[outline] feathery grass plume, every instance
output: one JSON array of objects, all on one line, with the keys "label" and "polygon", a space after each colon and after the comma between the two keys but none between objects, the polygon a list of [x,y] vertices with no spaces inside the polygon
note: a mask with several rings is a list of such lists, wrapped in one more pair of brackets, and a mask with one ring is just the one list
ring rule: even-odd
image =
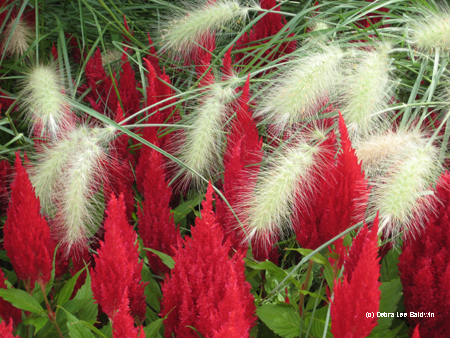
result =
[{"label": "feathery grass plume", "polygon": [[400,129],[396,131],[388,131],[384,133],[375,134],[366,138],[366,139],[355,142],[355,146],[357,157],[361,160],[362,166],[362,170],[365,171],[369,178],[373,180],[382,175],[386,175],[388,170],[395,162],[408,157],[416,149],[424,149],[429,141],[424,134],[419,131]]},{"label": "feathery grass plume", "polygon": [[[214,1],[197,0],[190,1],[188,7],[173,14],[165,22],[161,30],[163,50],[171,50],[176,53],[180,53],[187,56],[197,44],[201,44],[203,38],[209,33],[213,33],[217,30],[232,26],[246,19],[250,7],[242,6],[238,0],[220,0]],[[252,7],[258,8],[260,6],[252,5]]]},{"label": "feathery grass plume", "polygon": [[394,86],[394,82],[391,74],[392,70],[389,63],[388,55],[393,48],[387,43],[375,47],[375,49],[368,51],[355,51],[354,69],[349,70],[349,74],[345,78],[342,88],[342,112],[347,122],[348,128],[350,132],[354,136],[360,136],[371,130],[383,128],[383,122],[387,125],[389,123],[385,116],[380,114],[374,115],[374,113],[386,109],[393,93]]},{"label": "feathery grass plume", "polygon": [[[418,133],[403,131],[399,131],[397,136],[391,132],[377,136],[368,141],[358,145],[358,155],[365,152],[365,156],[360,157],[363,163],[366,158],[372,166],[376,161],[380,164],[371,168],[372,173],[371,182],[374,186],[369,203],[372,210],[380,210],[380,225],[379,230],[387,236],[396,235],[403,230],[407,230],[421,224],[420,220],[425,210],[431,207],[433,199],[429,195],[430,185],[436,181],[441,171],[441,166],[438,160],[439,150],[429,142],[425,142],[425,136]],[[407,136],[398,145],[389,143],[403,136]],[[378,150],[374,146],[375,140],[381,140],[387,138],[378,144]]]},{"label": "feathery grass plume", "polygon": [[55,63],[47,65],[37,65],[32,68],[23,82],[24,87],[20,93],[22,107],[26,110],[26,117],[31,121],[31,132],[39,124],[42,136],[48,134],[54,139],[58,138],[62,131],[66,131],[72,128],[73,122],[71,117],[69,104],[65,94],[64,88],[60,81],[60,77],[57,71]]},{"label": "feathery grass plume", "polygon": [[[6,24],[2,35],[1,43],[2,49],[6,47],[6,49],[1,51],[17,59],[21,57],[28,49],[34,37],[34,34],[31,28],[24,19],[20,18],[16,23],[16,18],[13,18]],[[8,46],[7,44],[9,37],[10,39]],[[14,27],[15,23],[17,25]]]},{"label": "feathery grass plume", "polygon": [[32,182],[41,201],[44,212],[52,216],[57,212],[56,219],[58,234],[66,245],[68,253],[72,246],[82,244],[85,238],[92,236],[95,229],[94,219],[96,218],[97,211],[93,197],[93,190],[99,187],[104,175],[101,162],[106,160],[106,147],[114,135],[115,129],[111,127],[99,128],[91,128],[83,124],[69,133],[52,147],[46,149],[43,153],[38,155],[38,162],[32,170]]},{"label": "feathery grass plume", "polygon": [[[185,124],[190,124],[193,128],[186,129],[184,143],[179,151],[179,157],[185,164],[206,178],[211,178],[222,166],[222,149],[225,136],[222,129],[223,124],[227,115],[228,106],[235,97],[235,90],[230,86],[225,87],[219,84],[214,84],[208,90],[206,95],[200,99],[201,101],[195,112],[188,115]],[[185,174],[185,180],[191,180],[196,184],[200,184],[199,178],[190,171],[182,170]]]},{"label": "feathery grass plume", "polygon": [[[313,156],[319,152],[318,146],[311,146],[303,140],[297,140],[294,145],[288,148],[284,153],[276,155],[268,161],[266,166],[261,168],[257,182],[251,197],[242,200],[248,200],[248,206],[246,213],[247,235],[249,239],[258,238],[270,238],[282,233],[290,224],[290,219],[294,203],[301,203],[295,199],[302,199],[304,195],[299,191],[300,187],[307,189],[310,188],[313,183],[311,179],[311,173],[316,166],[317,157]],[[299,184],[303,182],[306,184]]]},{"label": "feathery grass plume", "polygon": [[262,116],[265,123],[274,123],[274,127],[279,131],[316,113],[320,108],[323,101],[334,96],[335,90],[340,83],[343,74],[341,70],[344,53],[338,46],[332,45],[327,45],[320,48],[322,50],[306,51],[305,55],[287,65],[285,72],[275,80],[273,85],[268,86],[262,101],[259,106],[256,116]]},{"label": "feathery grass plume", "polygon": [[433,52],[438,49],[447,53],[450,49],[450,10],[448,5],[444,1],[437,4],[433,1],[431,5],[423,6],[419,7],[418,12],[421,14],[407,18],[406,20],[408,28],[409,42],[417,48],[420,52],[427,53]]}]

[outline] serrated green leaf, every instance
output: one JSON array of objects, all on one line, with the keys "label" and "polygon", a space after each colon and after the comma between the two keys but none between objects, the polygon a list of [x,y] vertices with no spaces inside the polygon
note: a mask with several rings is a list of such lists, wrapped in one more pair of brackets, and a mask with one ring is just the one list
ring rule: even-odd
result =
[{"label": "serrated green leaf", "polygon": [[169,267],[169,269],[173,269],[175,263],[172,257],[166,254],[156,250],[148,248],[145,248],[143,249],[151,252],[158,256],[167,267]]},{"label": "serrated green leaf", "polygon": [[393,248],[385,255],[381,263],[381,279],[380,277],[381,282],[388,282],[399,278],[398,267],[398,258],[401,253],[401,249]]},{"label": "serrated green leaf", "polygon": [[37,314],[45,312],[45,311],[34,297],[22,290],[18,289],[0,289],[0,297],[11,303],[14,307]]},{"label": "serrated green leaf", "polygon": [[70,280],[66,282],[66,283],[59,293],[58,296],[57,301],[57,305],[62,306],[66,304],[66,303],[70,298],[73,292],[74,287],[78,278],[82,272],[87,268],[85,267],[74,275]]},{"label": "serrated green leaf", "polygon": [[275,333],[283,337],[287,338],[291,338],[298,337],[300,333],[300,327],[301,319],[299,313],[294,310],[291,306],[280,304],[265,304],[257,309],[257,316]]}]

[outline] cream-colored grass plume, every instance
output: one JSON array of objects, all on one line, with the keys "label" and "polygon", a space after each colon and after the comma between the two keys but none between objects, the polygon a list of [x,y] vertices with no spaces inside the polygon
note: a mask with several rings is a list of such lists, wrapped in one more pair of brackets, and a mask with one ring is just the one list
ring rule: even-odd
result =
[{"label": "cream-colored grass plume", "polygon": [[275,80],[273,85],[268,86],[264,93],[262,101],[258,104],[259,108],[255,115],[265,118],[263,123],[270,123],[279,131],[300,121],[303,121],[312,115],[316,114],[327,99],[333,100],[336,96],[336,91],[341,82],[343,75],[341,68],[341,62],[344,56],[344,52],[337,46],[333,45],[322,46],[321,51],[317,51],[306,52],[305,55],[287,65],[285,71]]},{"label": "cream-colored grass plume", "polygon": [[[185,129],[185,139],[178,152],[180,160],[182,161],[189,167],[207,179],[211,178],[222,169],[222,154],[225,134],[224,136],[223,126],[229,107],[235,96],[235,89],[231,86],[224,87],[220,84],[215,84],[207,90],[207,94],[202,97],[195,111],[188,115],[184,124],[192,126]],[[201,184],[198,176],[188,170],[181,168],[184,173],[184,177],[187,182],[191,181],[197,186]]]},{"label": "cream-colored grass plume", "polygon": [[29,72],[23,82],[23,88],[20,94],[22,108],[25,110],[27,119],[30,120],[31,130],[40,129],[43,135],[49,135],[53,139],[57,139],[62,133],[72,128],[73,123],[70,113],[70,106],[66,97],[64,87],[60,81],[60,76],[56,68],[56,63],[48,65],[35,65]]},{"label": "cream-colored grass plume", "polygon": [[[204,0],[196,0],[186,3],[186,10],[177,12],[173,11],[167,19],[160,30],[162,41],[163,50],[170,50],[176,53],[180,53],[187,56],[195,45],[202,44],[202,40],[207,36],[225,28],[229,28],[244,21],[248,15],[249,7],[243,5],[237,0],[218,0],[214,1]],[[258,9],[259,6],[252,6]]]},{"label": "cream-colored grass plume", "polygon": [[375,136],[366,141],[356,145],[357,154],[370,176],[370,182],[373,186],[369,202],[370,207],[372,211],[379,211],[380,223],[379,231],[388,236],[397,234],[419,224],[424,211],[431,207],[430,187],[438,178],[442,169],[438,159],[439,151],[424,135],[414,131],[399,131],[396,133],[390,132]]},{"label": "cream-colored grass plume", "polygon": [[[16,18],[13,18],[6,24],[1,37],[1,43],[2,49],[6,46],[6,50],[2,50],[1,51],[17,59],[23,55],[28,49],[32,41],[33,41],[34,35],[32,28],[27,24],[25,20],[19,19],[16,25]],[[9,44],[8,39],[10,39]]]},{"label": "cream-colored grass plume", "polygon": [[317,170],[317,156],[319,152],[319,147],[310,145],[304,140],[297,140],[282,153],[277,155],[267,161],[267,165],[262,167],[257,180],[254,190],[249,197],[243,198],[244,204],[242,208],[246,214],[245,221],[248,239],[259,238],[269,238],[282,233],[289,229],[291,221],[290,221],[294,205],[296,203],[306,201],[296,201],[303,196],[301,189],[313,188],[313,183],[311,177],[312,170]]},{"label": "cream-colored grass plume", "polygon": [[422,53],[434,53],[438,48],[440,51],[449,52],[450,50],[450,10],[448,5],[444,1],[437,4],[433,1],[431,5],[435,7],[425,6],[420,7],[420,14],[406,18],[406,23],[408,28],[409,42]]},{"label": "cream-colored grass plume", "polygon": [[114,136],[115,131],[114,127],[96,128],[91,128],[87,126],[80,126],[68,134],[61,140],[38,156],[38,161],[33,170],[31,177],[37,194],[40,198],[43,210],[47,213],[51,212],[51,216],[56,213],[55,224],[57,233],[68,252],[74,247],[82,245],[95,234],[97,228],[94,220],[102,215],[97,215],[96,201],[94,197],[95,190],[100,189],[105,177],[103,166],[107,155],[107,146]]},{"label": "cream-colored grass plume", "polygon": [[388,107],[388,103],[391,99],[394,92],[395,84],[390,63],[389,54],[392,50],[391,45],[387,43],[378,45],[375,49],[368,51],[355,51],[354,54],[353,64],[343,82],[340,107],[343,115],[346,121],[347,127],[352,137],[362,136],[371,131],[378,130],[385,130],[389,124],[389,120],[386,114],[375,114],[378,112],[384,110]]}]

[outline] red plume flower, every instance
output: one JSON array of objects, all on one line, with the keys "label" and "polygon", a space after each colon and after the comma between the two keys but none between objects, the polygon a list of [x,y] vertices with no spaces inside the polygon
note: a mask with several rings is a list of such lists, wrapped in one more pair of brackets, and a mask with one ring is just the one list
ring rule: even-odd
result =
[{"label": "red plume flower", "polygon": [[[296,234],[298,243],[304,248],[315,249],[362,219],[368,202],[369,188],[360,164],[351,143],[342,115],[340,113],[339,122],[339,128],[341,136],[341,150],[337,157],[337,164],[334,163],[332,151],[327,152],[323,159],[323,170],[316,174],[317,189],[311,192],[310,202],[306,204],[300,203],[296,206],[295,215],[293,219],[293,224]],[[323,147],[331,147],[334,142],[334,135],[331,135],[328,140],[323,143]],[[343,252],[342,239],[334,243],[341,256]]]},{"label": "red plume flower", "polygon": [[129,310],[128,303],[128,298],[125,294],[119,308],[117,313],[115,316],[112,324],[113,334],[112,338],[145,338],[145,334],[141,325],[138,329],[134,326],[134,322]]},{"label": "red plume flower", "polygon": [[[139,232],[145,247],[153,249],[167,254],[173,257],[179,238],[179,233],[176,229],[171,211],[169,205],[172,193],[171,189],[167,184],[166,176],[164,166],[163,156],[157,151],[145,146],[146,149],[141,152],[141,156],[148,156],[148,165],[143,173],[143,194],[144,200],[142,204],[142,209],[138,210],[139,224]],[[160,261],[162,260],[151,252],[147,252],[148,261],[153,272],[163,275],[169,271],[168,267]]]},{"label": "red plume flower", "polygon": [[[0,316],[1,318],[4,322],[8,320],[13,322],[14,326],[16,326],[22,321],[21,316],[22,316],[22,312],[20,309],[16,308],[10,303],[1,298],[0,299]],[[0,288],[7,289],[6,282],[5,284],[6,279],[4,275],[3,270],[0,269]]]},{"label": "red plume flower", "polygon": [[[125,113],[125,117],[131,116],[140,110],[139,107],[140,98],[141,96],[137,88],[138,84],[135,77],[135,73],[132,69],[129,61],[127,56],[124,52],[121,59],[123,63],[122,66],[122,71],[119,82],[119,86],[118,90]],[[136,119],[134,118],[128,123],[133,124]]]},{"label": "red plume flower", "polygon": [[223,233],[212,210],[212,187],[210,183],[206,196],[206,200],[202,204],[202,218],[197,218],[195,227],[191,228],[192,238],[187,237],[181,241],[180,246],[174,258],[175,266],[163,284],[162,316],[167,316],[165,323],[165,337],[198,337],[198,333],[189,327],[195,328],[204,337],[249,337],[249,331],[256,321],[254,300],[250,292],[250,284],[245,279],[242,253],[238,253],[231,259],[227,257],[230,247],[229,241],[223,241]]},{"label": "red plume flower", "polygon": [[25,169],[22,164],[18,153],[16,153],[15,169],[16,173],[15,179],[11,186],[11,202],[7,214],[7,219],[4,228],[4,247],[16,273],[19,279],[25,281],[27,288],[33,288],[36,281],[45,285],[49,282],[51,276],[53,255],[55,247],[50,234],[50,229],[47,223],[40,213],[40,204]]},{"label": "red plume flower", "polygon": [[[338,282],[334,289],[334,299],[331,304],[331,332],[335,338],[366,338],[377,324],[377,318],[375,314],[379,311],[379,303],[381,295],[379,278],[380,276],[380,258],[378,257],[378,214],[369,233],[366,223],[355,239],[354,243],[356,246],[351,248],[348,258],[344,266],[344,280],[342,284]],[[367,318],[366,313],[374,314],[371,318]]]},{"label": "red plume flower", "polygon": [[450,197],[450,173],[446,172],[440,178],[436,187],[435,194],[436,199],[433,207],[423,219],[426,220],[425,230],[419,234],[413,234],[404,239],[402,253],[399,257],[399,270],[403,287],[404,301],[406,312],[434,312],[435,316],[413,317],[406,318],[412,327],[420,325],[420,334],[424,337],[442,337],[447,336],[450,329],[450,323],[448,319],[450,315],[450,306],[448,306],[450,297]]},{"label": "red plume flower", "polygon": [[0,324],[0,337],[3,338],[21,338],[18,336],[14,336],[13,333],[13,324],[11,320],[8,325],[7,323],[6,325],[6,321],[2,321]]},{"label": "red plume flower", "polygon": [[141,321],[145,319],[146,308],[144,292],[144,285],[141,280],[141,273],[143,262],[139,262],[138,242],[136,242],[137,236],[132,227],[127,223],[126,219],[124,199],[122,194],[117,201],[114,195],[110,199],[107,210],[107,218],[104,225],[105,233],[104,241],[100,243],[100,247],[98,250],[98,255],[94,257],[95,263],[95,268],[91,269],[92,281],[92,290],[97,303],[100,304],[104,312],[113,320],[126,292],[130,303],[131,313]]}]

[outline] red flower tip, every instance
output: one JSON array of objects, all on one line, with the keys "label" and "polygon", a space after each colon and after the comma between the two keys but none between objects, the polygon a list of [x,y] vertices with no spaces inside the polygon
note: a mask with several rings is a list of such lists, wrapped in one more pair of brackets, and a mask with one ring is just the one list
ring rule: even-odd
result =
[{"label": "red flower tip", "polygon": [[417,325],[414,330],[412,338],[420,338],[419,325]]},{"label": "red flower tip", "polygon": [[0,337],[3,338],[21,338],[18,336],[14,336],[13,333],[13,324],[11,320],[8,325],[7,323],[6,325],[6,321],[3,320],[0,324]]}]

